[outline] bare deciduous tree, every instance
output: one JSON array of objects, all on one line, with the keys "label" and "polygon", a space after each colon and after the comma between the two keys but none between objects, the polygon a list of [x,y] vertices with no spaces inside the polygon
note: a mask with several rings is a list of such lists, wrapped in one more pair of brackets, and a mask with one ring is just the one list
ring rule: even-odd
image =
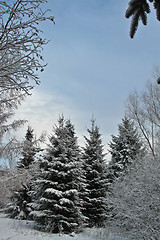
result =
[{"label": "bare deciduous tree", "polygon": [[146,88],[142,94],[138,94],[136,91],[132,94],[129,96],[126,111],[128,116],[132,119],[133,119],[138,128],[139,129],[147,144],[147,145],[151,151],[154,157],[156,153],[155,149],[155,145],[157,141],[157,134],[159,133],[160,125],[160,90],[159,86],[155,83],[147,83]]},{"label": "bare deciduous tree", "polygon": [[22,125],[27,121],[23,120],[19,120],[9,121],[12,116],[14,115],[14,111],[18,106],[25,96],[26,95],[19,90],[15,90],[14,88],[6,89],[0,87],[0,158],[7,158],[9,162],[9,166],[12,167],[14,160],[21,149],[20,145],[21,145],[20,141],[16,140],[15,138],[11,137],[7,140],[6,137],[8,138],[8,134],[14,130],[15,131]]},{"label": "bare deciduous tree", "polygon": [[42,52],[43,46],[49,42],[41,36],[42,32],[39,26],[40,23],[46,20],[54,21],[54,17],[48,15],[49,10],[43,10],[42,6],[48,1],[44,0],[14,0],[12,1],[6,0],[4,1],[0,1],[0,157],[7,157],[13,158],[13,154],[17,154],[17,150],[20,149],[18,141],[12,138],[8,143],[2,144],[2,140],[5,134],[20,127],[26,121],[20,120],[9,123],[8,120],[14,115],[14,111],[30,92],[34,84],[34,80],[39,85],[39,79],[36,71],[43,71],[46,65],[43,61]]},{"label": "bare deciduous tree", "polygon": [[43,63],[43,58],[41,53],[43,49],[43,47],[48,41],[40,35],[42,32],[38,24],[46,20],[50,20],[54,22],[54,17],[48,15],[48,10],[44,11],[42,8],[42,4],[46,3],[46,0],[19,0],[9,1],[0,1],[0,88],[10,89],[11,88],[20,89],[28,93],[28,91],[33,87],[30,84],[30,80],[34,80],[39,85],[39,79],[36,70],[43,71],[46,64]]}]

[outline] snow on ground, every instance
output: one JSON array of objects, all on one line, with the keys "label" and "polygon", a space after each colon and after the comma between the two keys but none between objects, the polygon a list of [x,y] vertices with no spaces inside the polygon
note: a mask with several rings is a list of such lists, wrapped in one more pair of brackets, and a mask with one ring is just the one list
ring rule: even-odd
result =
[{"label": "snow on ground", "polygon": [[128,240],[128,238],[124,237],[123,238],[121,234],[113,234],[113,232],[106,229],[97,228],[85,229],[82,233],[76,234],[73,236],[67,235],[65,234],[61,235],[57,234],[45,233],[38,231],[34,229],[34,223],[33,221],[29,221],[12,219],[7,218],[5,214],[1,213],[0,214],[0,240]]},{"label": "snow on ground", "polygon": [[4,214],[0,214],[0,240],[72,240],[93,240],[93,237],[85,236],[85,232],[83,233],[77,234],[76,233],[74,237],[65,234],[60,236],[59,234],[50,234],[41,232],[34,229],[33,228],[34,223],[31,221],[20,220],[12,219],[7,218]]}]

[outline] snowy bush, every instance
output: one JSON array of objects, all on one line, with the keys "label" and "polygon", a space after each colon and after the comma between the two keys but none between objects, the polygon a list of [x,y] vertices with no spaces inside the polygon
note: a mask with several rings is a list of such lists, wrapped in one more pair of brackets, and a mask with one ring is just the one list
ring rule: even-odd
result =
[{"label": "snowy bush", "polygon": [[150,157],[146,157],[148,158],[137,161],[132,166],[132,167],[125,176],[114,183],[112,186],[111,192],[108,193],[107,201],[111,211],[108,217],[107,226],[110,225],[114,229],[118,229],[123,232],[127,235],[128,234],[133,237],[130,239],[153,239],[158,240],[160,235],[160,163],[159,159],[153,159]]},{"label": "snowy bush", "polygon": [[19,189],[21,180],[20,180],[22,176],[19,175],[16,171],[6,170],[1,170],[0,173],[0,203],[0,207],[3,208],[7,205],[6,204],[10,202],[10,199],[11,195],[15,190]]},{"label": "snowy bush", "polygon": [[[20,191],[31,182],[31,180],[37,171],[38,167],[38,164],[34,164],[30,166],[30,168],[19,171],[13,170],[15,171],[8,170],[4,170],[0,172],[0,208],[6,208],[8,203],[9,204],[11,208],[11,205],[14,206],[14,201],[11,201],[11,199],[15,192],[16,192]],[[10,204],[11,203],[13,204]]]}]

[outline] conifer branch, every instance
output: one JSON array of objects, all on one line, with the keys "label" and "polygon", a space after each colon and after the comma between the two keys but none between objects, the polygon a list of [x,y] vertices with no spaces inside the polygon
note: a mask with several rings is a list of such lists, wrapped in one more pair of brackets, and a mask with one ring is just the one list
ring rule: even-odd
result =
[{"label": "conifer branch", "polygon": [[125,16],[127,18],[132,18],[131,22],[130,31],[130,37],[133,38],[137,30],[139,23],[140,18],[143,24],[143,25],[147,25],[147,14],[151,13],[150,12],[150,7],[148,2],[153,3],[153,5],[156,11],[156,16],[158,21],[160,21],[160,1],[158,0],[130,0],[128,4],[128,7],[126,11]]}]

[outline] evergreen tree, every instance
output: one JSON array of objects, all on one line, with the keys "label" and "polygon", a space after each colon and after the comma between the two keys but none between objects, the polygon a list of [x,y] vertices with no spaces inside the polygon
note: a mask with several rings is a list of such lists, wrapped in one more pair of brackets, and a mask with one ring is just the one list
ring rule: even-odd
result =
[{"label": "evergreen tree", "polygon": [[64,232],[68,233],[73,231],[80,227],[83,218],[80,210],[79,201],[79,189],[80,181],[79,183],[80,169],[80,153],[75,134],[74,127],[69,120],[65,120],[63,116],[58,119],[58,126],[55,126],[53,134],[50,136],[49,140],[50,142],[46,151],[46,153],[40,164],[41,169],[38,180],[36,180],[35,184],[37,191],[35,200],[31,206],[33,210],[31,214],[37,223],[39,228],[43,229],[42,230],[56,233],[59,232]]},{"label": "evergreen tree", "polygon": [[28,168],[30,164],[32,164],[34,162],[36,153],[40,150],[35,146],[34,137],[34,133],[33,135],[34,130],[29,126],[28,127],[27,132],[26,132],[24,144],[22,153],[22,157],[18,163],[17,167],[20,168]]},{"label": "evergreen tree", "polygon": [[142,156],[144,154],[144,150],[142,142],[136,128],[134,126],[133,122],[130,120],[125,116],[123,120],[122,118],[122,123],[118,125],[118,136],[116,136],[112,135],[112,140],[109,145],[110,149],[109,151],[111,154],[111,161],[109,165],[109,177],[111,181],[113,180],[115,176],[118,177],[120,173],[124,171],[127,167],[129,165],[140,155]]},{"label": "evergreen tree", "polygon": [[11,202],[7,207],[5,212],[9,214],[7,215],[12,218],[26,219],[30,218],[29,215],[31,209],[29,206],[32,200],[32,196],[31,192],[32,188],[32,182],[35,177],[36,177],[38,169],[39,169],[39,163],[35,161],[35,156],[40,150],[41,149],[37,147],[37,143],[42,140],[41,139],[41,138],[37,140],[34,139],[33,129],[29,126],[26,133],[23,148],[22,154],[23,156],[20,160],[17,165],[18,169],[17,176],[19,176],[19,182],[21,182],[19,187],[14,191],[10,198]]},{"label": "evergreen tree", "polygon": [[133,38],[138,27],[139,22],[140,18],[142,22],[144,25],[147,25],[147,14],[151,13],[150,12],[150,7],[148,2],[153,2],[153,5],[156,10],[157,21],[158,19],[160,22],[160,1],[158,0],[130,0],[129,3],[129,5],[126,11],[126,18],[128,18],[132,16],[132,20],[130,30],[130,37]]},{"label": "evergreen tree", "polygon": [[29,205],[32,201],[32,183],[35,178],[36,180],[38,169],[39,171],[39,165],[37,161],[31,168],[24,168],[20,170],[22,171],[17,171],[14,176],[14,185],[12,184],[9,191],[10,193],[10,203],[8,204],[7,205],[5,209],[4,209],[6,214],[7,213],[10,218],[25,219],[30,219],[30,217],[29,215],[32,209],[31,209]]},{"label": "evergreen tree", "polygon": [[5,209],[5,213],[7,213],[10,218],[15,218],[25,220],[23,219],[28,219],[29,214],[31,210],[29,206],[28,205],[31,201],[31,193],[30,195],[31,186],[30,184],[26,185],[22,184],[21,188],[13,193],[11,197],[11,203],[7,205],[7,208]]},{"label": "evergreen tree", "polygon": [[105,201],[106,191],[106,180],[105,169],[106,167],[104,158],[103,147],[101,137],[98,126],[95,124],[95,120],[91,120],[92,126],[91,124],[91,129],[87,129],[87,130],[89,134],[89,138],[85,137],[86,143],[85,147],[82,149],[84,150],[83,155],[83,164],[85,172],[86,182],[86,189],[84,197],[84,215],[89,218],[88,219],[88,225],[91,227],[95,225],[99,226],[102,225],[105,219],[106,213],[106,205]]}]

